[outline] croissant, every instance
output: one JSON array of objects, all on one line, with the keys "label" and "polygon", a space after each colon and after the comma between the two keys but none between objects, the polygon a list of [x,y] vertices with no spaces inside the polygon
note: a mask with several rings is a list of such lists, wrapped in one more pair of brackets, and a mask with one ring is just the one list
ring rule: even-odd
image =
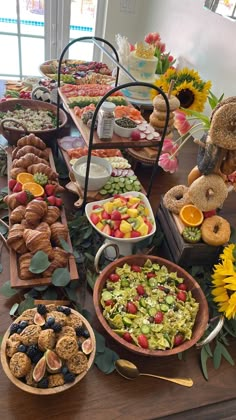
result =
[{"label": "croissant", "polygon": [[63,224],[59,222],[56,222],[51,225],[51,238],[54,243],[59,246],[61,245],[60,239],[63,238],[61,239],[67,240],[68,235],[69,231],[68,232],[68,227]]},{"label": "croissant", "polygon": [[19,194],[21,193],[13,193],[4,197],[3,201],[6,203],[11,210],[15,209],[16,207],[20,205],[24,204],[26,203],[21,203],[23,202],[19,200]]},{"label": "croissant", "polygon": [[10,170],[10,177],[14,179],[16,179],[17,175],[22,172],[25,172],[25,169],[22,167],[16,167],[18,168],[14,168]]},{"label": "croissant", "polygon": [[43,276],[46,277],[50,277],[54,271],[54,270],[58,268],[62,268],[67,266],[69,256],[67,252],[61,248],[57,247],[53,248],[49,255],[49,260],[53,260],[52,261],[49,267],[43,272]]},{"label": "croissant", "polygon": [[36,227],[47,213],[47,205],[45,201],[41,201],[34,199],[36,200],[33,200],[26,206],[25,217],[26,222],[32,227]]},{"label": "croissant", "polygon": [[33,153],[27,153],[22,157],[18,159],[15,159],[12,164],[12,168],[21,167],[27,169],[30,165],[38,163],[42,163],[46,165],[49,165],[48,161],[47,161],[44,159],[42,159],[35,154]]},{"label": "croissant", "polygon": [[27,249],[23,235],[24,231],[24,227],[20,224],[14,224],[9,230],[7,241],[7,245],[19,254],[23,254],[27,252]]},{"label": "croissant", "polygon": [[20,150],[20,147],[15,147],[12,151],[12,159],[13,161],[16,157],[17,152]]},{"label": "croissant", "polygon": [[54,223],[59,219],[60,215],[60,209],[58,207],[54,206],[48,206],[47,213],[43,218],[42,221],[48,223],[48,225],[52,225]]},{"label": "croissant", "polygon": [[37,224],[35,226],[31,226],[33,225],[24,219],[22,219],[21,224],[24,228],[25,229],[29,229],[36,228]]},{"label": "croissant", "polygon": [[31,229],[25,229],[23,235],[26,245],[29,251],[31,251],[34,255],[37,251],[41,250],[47,254],[51,253],[52,247],[47,233]]},{"label": "croissant", "polygon": [[26,154],[29,153],[33,153],[39,157],[44,159],[47,160],[49,159],[49,149],[41,150],[36,147],[28,145],[27,145],[20,148],[17,147],[16,149],[18,149],[16,153],[14,153],[14,158],[12,157],[14,159],[18,159],[22,157]]},{"label": "croissant", "polygon": [[49,223],[43,222],[41,222],[36,228],[37,231],[43,232],[47,233],[49,240],[51,235],[51,230],[48,224]]},{"label": "croissant", "polygon": [[42,173],[48,176],[49,179],[56,180],[58,179],[58,173],[54,172],[50,167],[42,163],[37,163],[39,164],[34,164],[29,166],[28,168],[28,172],[32,174],[38,173]]},{"label": "croissant", "polygon": [[26,145],[31,145],[36,147],[42,150],[46,149],[46,144],[40,138],[35,136],[35,134],[31,133],[30,134],[23,137],[18,140],[17,145],[17,146],[22,147]]},{"label": "croissant", "polygon": [[22,205],[18,205],[11,213],[9,219],[11,224],[20,223],[24,217],[26,209],[26,207]]},{"label": "croissant", "polygon": [[32,274],[29,270],[30,265],[33,254],[26,252],[28,253],[25,253],[19,257],[19,277],[23,280],[28,280],[33,278],[31,277],[38,277],[38,275]]}]

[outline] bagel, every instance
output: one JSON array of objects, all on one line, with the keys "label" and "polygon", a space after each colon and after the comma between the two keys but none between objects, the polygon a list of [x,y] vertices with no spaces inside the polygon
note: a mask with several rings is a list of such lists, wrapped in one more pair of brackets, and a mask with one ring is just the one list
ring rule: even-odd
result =
[{"label": "bagel", "polygon": [[164,205],[167,209],[175,214],[179,214],[180,211],[182,207],[186,205],[191,203],[191,202],[187,193],[188,193],[188,187],[184,185],[178,185],[173,187],[169,190],[167,192],[164,196],[163,199],[163,203]]},{"label": "bagel", "polygon": [[232,174],[235,170],[236,172],[236,150],[229,150],[228,152],[227,150],[226,158],[223,162],[220,168],[223,174],[228,175]]},{"label": "bagel", "polygon": [[190,185],[188,193],[190,199],[194,205],[203,211],[209,211],[214,210],[222,206],[224,202],[227,197],[228,193],[227,187],[221,176],[216,174],[211,174],[209,175],[203,175],[197,179]]},{"label": "bagel", "polygon": [[229,150],[236,150],[236,102],[231,102],[223,105],[218,108],[214,113],[212,118],[209,132],[212,142],[222,148]]},{"label": "bagel", "polygon": [[210,121],[211,121],[213,117],[215,112],[222,106],[226,104],[232,103],[236,102],[236,96],[231,96],[233,97],[229,97],[221,101],[216,105],[211,114]]},{"label": "bagel", "polygon": [[[162,95],[157,95],[153,100],[153,107],[156,109],[154,110],[162,111],[166,111],[166,103]],[[180,102],[176,96],[171,95],[169,99],[168,97],[170,111],[173,111],[179,108],[180,106]]]},{"label": "bagel", "polygon": [[206,134],[202,137],[201,142],[205,144],[205,147],[200,145],[199,148],[197,158],[197,165],[199,170],[203,175],[207,175],[211,173],[212,173],[218,162],[221,156],[221,150],[217,145],[212,143],[211,138]]},{"label": "bagel", "polygon": [[199,178],[202,174],[199,170],[197,165],[189,172],[188,177],[188,186],[190,186],[195,180]]},{"label": "bagel", "polygon": [[[166,120],[161,120],[156,116],[155,111],[150,115],[149,120],[150,124],[154,127],[159,128],[164,128],[166,123]],[[174,118],[168,120],[168,127],[173,127],[174,119]]]},{"label": "bagel", "polygon": [[223,245],[229,241],[231,233],[230,225],[228,221],[222,217],[218,216],[219,215],[214,215],[204,220],[201,226],[201,231],[202,239],[205,243],[209,245],[218,246]]},{"label": "bagel", "polygon": [[[158,119],[163,121],[164,120],[166,119],[166,111],[159,111],[155,109],[153,110],[155,111],[153,111],[155,115]],[[175,116],[173,112],[170,112],[169,117],[170,121],[171,120],[173,119],[174,121]]]}]

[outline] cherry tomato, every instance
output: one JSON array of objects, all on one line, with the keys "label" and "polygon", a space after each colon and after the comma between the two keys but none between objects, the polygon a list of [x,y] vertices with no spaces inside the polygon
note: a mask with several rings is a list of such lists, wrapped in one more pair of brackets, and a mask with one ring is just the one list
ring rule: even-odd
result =
[{"label": "cherry tomato", "polygon": [[177,295],[177,299],[178,299],[184,302],[186,301],[187,296],[185,292],[186,291],[182,291],[182,290],[178,292]]},{"label": "cherry tomato", "polygon": [[140,266],[134,265],[132,265],[131,269],[133,270],[131,271],[137,272],[141,272],[142,271]]},{"label": "cherry tomato", "polygon": [[181,334],[176,334],[176,336],[174,338],[174,346],[177,346],[183,343],[184,339],[184,336]]},{"label": "cherry tomato", "polygon": [[145,290],[143,286],[142,285],[138,285],[136,289],[138,294],[140,295],[144,295],[145,294]]},{"label": "cherry tomato", "polygon": [[178,289],[185,291],[187,290],[187,288],[186,284],[182,283],[178,285]]},{"label": "cherry tomato", "polygon": [[118,282],[120,280],[120,276],[118,274],[112,273],[111,275],[110,273],[109,280],[113,282]]},{"label": "cherry tomato", "polygon": [[137,338],[138,339],[138,343],[142,348],[146,349],[150,346],[148,344],[148,340],[147,338],[144,334],[140,334]]},{"label": "cherry tomato", "polygon": [[147,277],[148,279],[151,278],[155,277],[155,274],[150,272],[151,273],[147,273]]},{"label": "cherry tomato", "polygon": [[128,313],[135,314],[137,313],[137,309],[136,305],[132,302],[128,302],[126,306],[126,309]]},{"label": "cherry tomato", "polygon": [[111,299],[109,299],[105,301],[105,306],[109,306],[113,307],[114,305],[114,301]]},{"label": "cherry tomato", "polygon": [[158,324],[162,323],[164,316],[163,312],[159,311],[158,311],[154,317],[154,321],[157,325]]},{"label": "cherry tomato", "polygon": [[128,342],[132,342],[133,341],[131,336],[129,332],[125,332],[122,337],[122,338]]}]

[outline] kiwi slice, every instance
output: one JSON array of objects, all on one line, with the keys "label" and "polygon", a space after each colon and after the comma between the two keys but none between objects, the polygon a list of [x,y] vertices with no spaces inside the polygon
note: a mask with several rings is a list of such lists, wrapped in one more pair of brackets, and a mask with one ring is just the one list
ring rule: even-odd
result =
[{"label": "kiwi slice", "polygon": [[182,235],[185,241],[189,243],[196,243],[200,241],[201,239],[201,232],[200,228],[196,227],[185,227],[182,233]]}]

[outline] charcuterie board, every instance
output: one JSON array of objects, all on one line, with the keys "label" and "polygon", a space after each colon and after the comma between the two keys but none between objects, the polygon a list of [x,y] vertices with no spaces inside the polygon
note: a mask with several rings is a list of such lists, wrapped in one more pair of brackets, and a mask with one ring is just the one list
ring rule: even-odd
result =
[{"label": "charcuterie board", "polygon": [[[19,263],[18,265],[19,258],[18,254],[10,247],[10,279],[11,287],[16,289],[25,288],[30,288],[38,286],[51,285],[51,277],[46,277],[34,276],[32,273],[32,278],[25,280],[21,279],[19,275]],[[71,252],[69,255],[67,267],[70,274],[71,281],[78,280],[79,276],[78,273],[75,259],[73,254],[73,250],[69,234],[66,241]],[[8,179],[11,178],[10,174],[12,166],[12,149],[11,147],[7,149],[8,171]],[[63,225],[67,225],[67,221],[65,213],[63,206],[60,211],[60,220]],[[55,172],[56,170],[51,149],[48,149],[49,153],[49,160],[50,166]],[[11,214],[11,210],[9,208],[9,218]],[[8,227],[11,228],[11,225]]]}]

